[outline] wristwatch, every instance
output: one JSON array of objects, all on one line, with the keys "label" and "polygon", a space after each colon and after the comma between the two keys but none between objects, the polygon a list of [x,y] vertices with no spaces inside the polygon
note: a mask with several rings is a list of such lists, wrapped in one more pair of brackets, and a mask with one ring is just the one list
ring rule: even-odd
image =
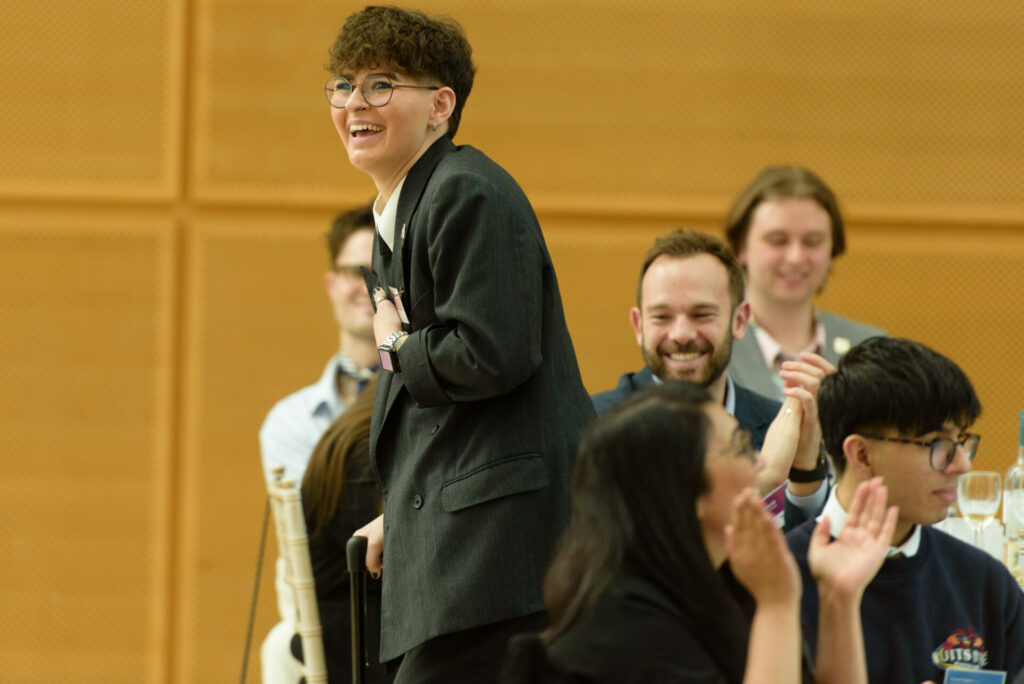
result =
[{"label": "wristwatch", "polygon": [[381,369],[390,372],[400,372],[401,368],[398,353],[393,344],[402,337],[409,334],[403,330],[398,330],[388,335],[378,349],[381,363]]},{"label": "wristwatch", "polygon": [[824,448],[820,446],[819,453],[819,457],[815,468],[811,470],[804,470],[791,467],[789,473],[789,481],[797,483],[807,483],[819,481],[825,479],[828,473],[827,461]]}]

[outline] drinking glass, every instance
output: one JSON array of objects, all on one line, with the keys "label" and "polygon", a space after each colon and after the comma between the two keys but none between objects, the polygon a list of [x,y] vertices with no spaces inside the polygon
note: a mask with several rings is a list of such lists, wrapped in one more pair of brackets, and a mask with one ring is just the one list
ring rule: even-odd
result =
[{"label": "drinking glass", "polygon": [[998,509],[1002,493],[1000,473],[988,471],[971,471],[959,477],[957,488],[958,492],[957,497],[958,506],[961,512],[967,519],[973,531],[974,543],[979,548],[983,547],[981,536],[981,529],[993,519]]},{"label": "drinking glass", "polygon": [[1011,477],[1008,475],[1005,485],[1006,501],[1009,505],[1012,512],[1018,521],[1024,521],[1024,478],[1018,477]]}]

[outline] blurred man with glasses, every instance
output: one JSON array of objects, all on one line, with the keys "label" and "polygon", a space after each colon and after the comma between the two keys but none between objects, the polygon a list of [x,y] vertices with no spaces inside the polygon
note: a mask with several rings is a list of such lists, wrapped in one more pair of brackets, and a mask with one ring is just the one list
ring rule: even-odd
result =
[{"label": "blurred man with glasses", "polygon": [[[284,478],[300,483],[314,447],[326,429],[356,398],[378,369],[379,357],[373,331],[373,309],[359,267],[370,265],[374,228],[372,208],[368,205],[337,215],[326,237],[330,267],[324,275],[324,283],[338,329],[338,350],[328,362],[319,380],[279,401],[268,414],[259,434],[265,478],[270,482],[274,468],[285,467]],[[290,642],[295,631],[292,593],[284,582],[283,560],[278,558],[276,583],[281,621],[270,632],[260,648],[264,684],[295,683],[301,675],[299,665],[290,652]]]},{"label": "blurred man with glasses", "polygon": [[[980,403],[968,378],[955,363],[921,344],[905,339],[875,337],[858,344],[840,361],[836,372],[823,379],[819,391],[819,414],[824,442],[838,478],[819,519],[835,537],[841,530],[857,484],[878,476],[888,488],[889,503],[900,508],[888,558],[866,589],[861,603],[869,682],[941,682],[948,670],[992,670],[1015,673],[1024,665],[1024,595],[1004,566],[985,552],[929,526],[944,519],[951,504],[956,501],[958,478],[970,470],[980,439],[967,431],[981,413]],[[803,575],[802,621],[808,645],[814,649],[819,605],[832,597],[819,597],[806,562],[813,520],[788,533],[788,540]]]}]

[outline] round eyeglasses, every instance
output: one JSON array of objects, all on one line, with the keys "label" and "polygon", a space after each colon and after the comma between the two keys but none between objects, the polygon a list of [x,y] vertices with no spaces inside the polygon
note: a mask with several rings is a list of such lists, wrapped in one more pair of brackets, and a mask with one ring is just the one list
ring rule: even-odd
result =
[{"label": "round eyeglasses", "polygon": [[[399,88],[438,90],[440,86],[396,84],[388,75],[374,74],[366,77],[358,87],[366,104],[375,107],[383,107],[389,103],[395,90]],[[327,80],[324,90],[326,98],[333,108],[345,108],[355,88],[349,80],[343,77],[332,77]]]},{"label": "round eyeglasses", "polygon": [[927,441],[913,440],[861,433],[861,436],[871,439],[924,446],[930,448],[930,466],[937,471],[943,471],[951,465],[955,457],[957,446],[962,447],[969,462],[974,460],[980,440],[980,435],[965,433],[957,440],[946,438],[938,438]]}]

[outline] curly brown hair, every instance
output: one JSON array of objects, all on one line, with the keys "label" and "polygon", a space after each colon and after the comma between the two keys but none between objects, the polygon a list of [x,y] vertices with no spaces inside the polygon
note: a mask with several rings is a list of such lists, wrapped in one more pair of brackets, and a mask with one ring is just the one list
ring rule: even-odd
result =
[{"label": "curly brown hair", "polygon": [[452,89],[456,97],[455,107],[449,120],[448,136],[454,137],[460,121],[461,113],[472,87],[475,71],[472,59],[472,49],[460,26],[455,20],[445,17],[430,16],[418,11],[386,6],[369,6],[361,11],[349,16],[330,49],[329,71],[336,75],[372,67],[385,66],[414,78],[432,81]]}]

